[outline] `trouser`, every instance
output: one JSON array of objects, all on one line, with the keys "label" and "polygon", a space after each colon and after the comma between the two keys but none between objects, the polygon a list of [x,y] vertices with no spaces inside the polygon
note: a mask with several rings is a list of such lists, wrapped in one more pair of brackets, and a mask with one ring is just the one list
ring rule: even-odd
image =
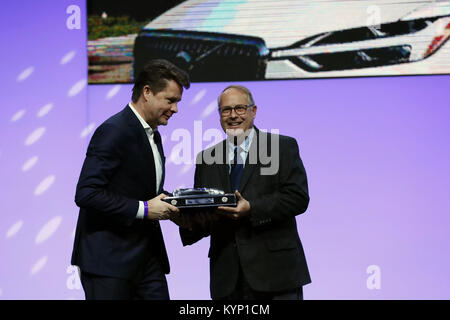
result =
[{"label": "trouser", "polygon": [[166,278],[159,262],[156,258],[152,258],[130,279],[121,279],[94,274],[81,271],[80,278],[85,294],[87,300],[170,300]]},{"label": "trouser", "polygon": [[232,293],[230,295],[218,300],[303,300],[303,291],[301,286],[292,290],[285,291],[281,292],[259,292],[252,289],[248,283],[243,272],[241,266],[239,269],[239,274],[236,286]]}]

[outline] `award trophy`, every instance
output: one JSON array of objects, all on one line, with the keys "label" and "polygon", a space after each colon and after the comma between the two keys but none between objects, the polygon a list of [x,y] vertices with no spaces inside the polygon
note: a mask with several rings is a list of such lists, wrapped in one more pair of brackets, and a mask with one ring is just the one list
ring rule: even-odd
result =
[{"label": "award trophy", "polygon": [[210,188],[183,188],[174,190],[173,195],[162,200],[170,204],[179,208],[197,208],[227,206],[237,206],[237,200],[235,194],[225,194],[225,192],[221,190]]}]

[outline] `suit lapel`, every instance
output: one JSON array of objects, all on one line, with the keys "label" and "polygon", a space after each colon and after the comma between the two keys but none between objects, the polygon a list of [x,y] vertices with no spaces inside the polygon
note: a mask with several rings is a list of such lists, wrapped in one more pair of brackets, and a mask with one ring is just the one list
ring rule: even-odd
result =
[{"label": "suit lapel", "polygon": [[[129,119],[128,125],[129,123],[129,125],[135,133],[138,138],[138,141],[140,145],[142,152],[148,160],[149,161],[153,164],[154,164],[154,159],[152,149],[146,133],[144,127],[143,129],[142,125],[134,114],[132,110],[127,106],[127,112]],[[153,165],[153,169],[154,169],[154,165]]]},{"label": "suit lapel", "polygon": [[220,185],[224,186],[224,191],[227,193],[231,192],[231,185],[229,173],[229,168],[227,158],[227,140],[225,140],[219,145],[218,145],[214,151],[213,157],[217,157],[215,152],[221,150],[222,155],[221,159],[217,159],[218,163],[212,165],[218,169],[220,181]]},{"label": "suit lapel", "polygon": [[162,166],[162,175],[160,184],[159,189],[157,193],[159,194],[163,191],[163,187],[165,178],[165,158],[164,151],[163,149],[161,136],[158,130],[157,129],[154,133],[155,137],[154,140],[156,144],[161,158]]},{"label": "suit lapel", "polygon": [[146,134],[145,130],[139,120],[130,108],[131,107],[127,106],[124,111],[125,118],[126,118],[131,131],[133,132],[137,139],[137,143],[139,147],[140,153],[144,154],[145,163],[142,167],[142,169],[149,177],[148,181],[150,182],[152,193],[155,189],[155,183],[151,183],[152,181],[156,181],[156,171],[155,167],[153,154],[150,143]]}]

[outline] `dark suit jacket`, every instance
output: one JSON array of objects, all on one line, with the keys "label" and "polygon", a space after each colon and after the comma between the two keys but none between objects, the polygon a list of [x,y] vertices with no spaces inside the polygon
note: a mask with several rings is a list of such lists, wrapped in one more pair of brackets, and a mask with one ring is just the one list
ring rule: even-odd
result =
[{"label": "dark suit jacket", "polygon": [[[257,130],[251,145],[239,188],[240,194],[252,204],[250,216],[237,221],[224,217],[213,223],[209,228],[190,231],[180,228],[181,237],[184,245],[192,244],[206,236],[211,236],[209,253],[210,261],[210,282],[211,298],[216,299],[229,295],[236,285],[240,263],[248,283],[254,290],[264,292],[276,292],[294,289],[311,282],[302,245],[297,231],[296,216],[306,211],[309,201],[306,173],[300,157],[296,140],[290,137],[265,133]],[[195,187],[208,187],[221,189],[227,192],[231,192],[228,164],[224,161],[220,164],[205,164],[204,156],[208,154],[213,156],[219,152],[225,153],[225,141],[202,152],[197,160],[195,176]],[[252,163],[250,154],[259,151],[258,155],[269,155],[271,149],[273,156],[279,156],[279,171],[271,175],[262,175],[260,169],[269,166],[262,156]],[[275,148],[272,148],[272,138],[278,139],[280,152],[275,155]]]},{"label": "dark suit jacket", "polygon": [[[98,127],[90,142],[76,189],[75,202],[80,208],[71,263],[79,266],[82,271],[106,276],[130,279],[152,254],[158,258],[165,273],[169,273],[169,263],[159,222],[135,219],[139,205],[138,200],[149,200],[161,192],[164,180],[164,173],[159,192],[156,192],[156,183],[154,159],[150,144],[144,129],[130,107],[126,106],[123,110],[111,117]],[[160,141],[158,147],[164,164],[164,155]]]}]

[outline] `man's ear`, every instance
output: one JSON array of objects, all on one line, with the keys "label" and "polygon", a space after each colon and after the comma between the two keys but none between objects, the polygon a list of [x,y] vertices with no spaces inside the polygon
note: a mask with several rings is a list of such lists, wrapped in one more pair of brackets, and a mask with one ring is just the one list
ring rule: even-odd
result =
[{"label": "man's ear", "polygon": [[257,108],[256,104],[255,106],[254,104],[252,111],[254,116],[256,116]]},{"label": "man's ear", "polygon": [[153,93],[149,85],[145,85],[143,88],[143,89],[142,93],[146,101],[148,101],[153,95]]}]

